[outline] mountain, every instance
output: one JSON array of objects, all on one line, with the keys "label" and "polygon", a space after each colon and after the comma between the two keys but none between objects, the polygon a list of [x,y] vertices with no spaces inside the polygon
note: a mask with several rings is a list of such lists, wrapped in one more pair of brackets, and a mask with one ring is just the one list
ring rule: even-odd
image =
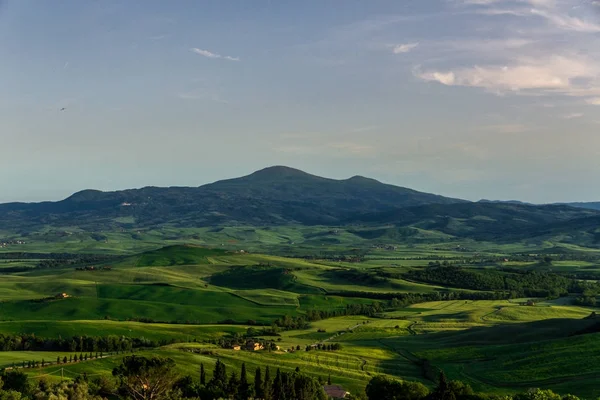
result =
[{"label": "mountain", "polygon": [[0,205],[0,226],[6,229],[28,230],[46,226],[58,227],[77,226],[86,230],[95,231],[119,228],[150,227],[168,224],[183,227],[209,226],[227,224],[275,225],[282,224],[337,224],[353,215],[386,211],[391,209],[429,204],[466,203],[462,200],[449,198],[382,183],[375,180],[357,176],[342,181],[315,176],[290,167],[276,166],[261,170],[240,178],[224,180],[198,187],[150,187],[110,192],[87,190],[76,193],[64,200],[56,202],[28,203],[9,203]]}]

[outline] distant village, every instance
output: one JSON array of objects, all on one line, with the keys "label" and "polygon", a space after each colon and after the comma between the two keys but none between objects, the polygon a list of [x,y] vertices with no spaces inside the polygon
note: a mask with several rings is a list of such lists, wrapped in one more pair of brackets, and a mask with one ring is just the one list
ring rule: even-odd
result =
[{"label": "distant village", "polygon": [[109,266],[104,266],[98,267],[91,265],[93,266],[76,267],[75,270],[80,271],[111,271],[113,267]]},{"label": "distant village", "polygon": [[21,245],[26,244],[26,242],[22,240],[0,240],[0,248],[7,248],[8,246],[17,245]]}]

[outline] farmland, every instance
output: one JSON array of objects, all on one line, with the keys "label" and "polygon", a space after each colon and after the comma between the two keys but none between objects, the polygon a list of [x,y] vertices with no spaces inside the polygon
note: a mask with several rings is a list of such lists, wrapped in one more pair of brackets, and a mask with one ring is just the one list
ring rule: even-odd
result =
[{"label": "farmland", "polygon": [[[509,293],[456,288],[414,280],[420,277],[415,271],[437,271],[428,265],[433,260],[454,260],[452,265],[465,264],[472,273],[494,269],[499,276],[548,270],[532,257],[506,263],[511,269],[508,273],[493,266],[511,255],[498,249],[469,253],[446,246],[433,249],[429,246],[398,249],[385,253],[368,248],[358,262],[328,257],[292,258],[235,250],[182,245],[173,245],[136,254],[121,254],[90,269],[72,265],[38,268],[2,275],[0,297],[0,335],[30,334],[47,338],[110,335],[144,339],[162,343],[157,349],[136,348],[137,354],[162,355],[175,359],[182,374],[196,371],[201,362],[210,370],[218,358],[234,370],[275,365],[290,372],[297,368],[315,378],[328,377],[354,392],[361,392],[373,375],[380,374],[434,385],[437,371],[444,371],[450,378],[463,380],[477,390],[492,393],[514,393],[532,385],[594,398],[600,394],[592,382],[600,370],[598,339],[600,320],[588,317],[599,308],[574,304],[577,293],[550,300],[538,298],[509,298]],[[61,374],[72,377],[84,372],[91,376],[108,375],[124,355],[114,355],[61,366]],[[7,367],[27,361],[49,362],[73,353],[61,351],[0,351],[0,365]],[[593,272],[598,264],[591,257],[581,262],[575,253],[572,260],[555,261],[561,279],[530,280],[533,284],[564,283],[577,271]],[[252,352],[231,350],[219,343],[243,339],[250,332],[257,340],[274,341],[280,350]],[[32,378],[43,375],[59,381],[57,365],[24,369]],[[306,350],[307,346],[339,343],[339,351]],[[265,331],[275,323],[281,324],[275,337]],[[56,298],[56,293],[66,293],[68,298]]]}]

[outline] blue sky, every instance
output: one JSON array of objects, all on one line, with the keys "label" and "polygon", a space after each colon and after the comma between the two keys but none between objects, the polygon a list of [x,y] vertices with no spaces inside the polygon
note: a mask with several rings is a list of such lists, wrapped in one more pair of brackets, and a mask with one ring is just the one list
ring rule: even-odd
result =
[{"label": "blue sky", "polygon": [[460,0],[402,1],[352,0],[154,1],[66,0],[60,1],[0,0],[0,201],[58,200],[84,188],[111,190],[146,186],[197,185],[246,174],[269,165],[289,165],[324,177],[345,178],[358,174],[414,189],[470,199],[518,199],[536,202],[600,200],[600,101],[600,0]]}]

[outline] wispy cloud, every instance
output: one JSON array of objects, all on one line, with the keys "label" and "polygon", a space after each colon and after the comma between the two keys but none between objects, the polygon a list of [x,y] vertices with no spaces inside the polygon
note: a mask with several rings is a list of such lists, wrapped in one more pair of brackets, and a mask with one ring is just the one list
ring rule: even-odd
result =
[{"label": "wispy cloud", "polygon": [[578,79],[583,81],[596,79],[600,67],[584,59],[570,58],[559,56],[552,56],[545,59],[525,59],[517,60],[511,65],[491,65],[467,67],[446,71],[422,71],[416,70],[416,75],[425,81],[436,81],[447,86],[463,86],[483,88],[493,92],[514,92],[532,90],[569,94],[575,94],[580,87],[576,82]]},{"label": "wispy cloud", "polygon": [[214,53],[208,50],[197,48],[192,48],[189,50],[196,54],[209,58],[214,59],[223,59],[231,61],[240,61],[239,57],[228,56],[224,56],[217,53]]},{"label": "wispy cloud", "polygon": [[593,105],[600,106],[600,97],[596,97],[594,98],[590,98],[586,99],[586,103],[590,105]]},{"label": "wispy cloud", "polygon": [[402,44],[394,46],[393,51],[394,54],[400,54],[407,53],[418,47],[419,43],[417,42],[415,43],[410,43]]},{"label": "wispy cloud", "polygon": [[564,119],[575,119],[583,117],[585,115],[582,113],[570,113],[563,116]]},{"label": "wispy cloud", "polygon": [[526,125],[522,124],[499,124],[495,125],[490,125],[478,127],[477,129],[490,132],[497,133],[513,134],[522,133],[532,130],[532,128]]},{"label": "wispy cloud", "polygon": [[192,92],[182,92],[177,94],[177,98],[184,100],[190,100],[209,101],[224,104],[229,104],[228,101],[221,98],[214,93]]}]

